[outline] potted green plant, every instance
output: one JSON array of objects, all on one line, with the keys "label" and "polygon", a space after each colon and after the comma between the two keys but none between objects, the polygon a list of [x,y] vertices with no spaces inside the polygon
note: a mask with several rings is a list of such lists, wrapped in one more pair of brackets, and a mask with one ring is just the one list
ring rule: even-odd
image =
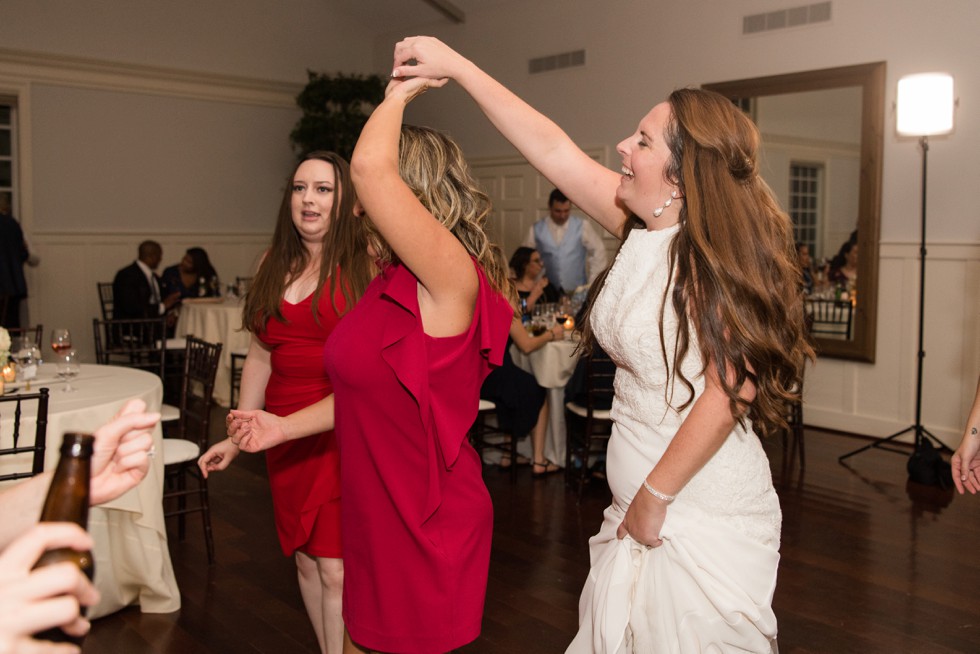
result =
[{"label": "potted green plant", "polygon": [[349,160],[361,130],[373,110],[384,98],[385,82],[379,75],[342,74],[330,75],[307,70],[309,81],[295,100],[303,113],[290,135],[291,142],[300,157],[313,150],[327,150],[335,152]]}]

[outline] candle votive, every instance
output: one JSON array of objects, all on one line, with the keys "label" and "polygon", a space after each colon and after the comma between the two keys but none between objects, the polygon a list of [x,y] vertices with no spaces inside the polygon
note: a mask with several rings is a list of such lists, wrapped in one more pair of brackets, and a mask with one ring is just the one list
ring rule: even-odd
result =
[{"label": "candle votive", "polygon": [[575,326],[575,322],[573,316],[567,316],[563,324],[563,328],[567,331],[571,331]]},{"label": "candle votive", "polygon": [[2,368],[2,377],[5,382],[10,383],[14,382],[16,377],[16,373],[15,369],[13,365],[7,362]]}]

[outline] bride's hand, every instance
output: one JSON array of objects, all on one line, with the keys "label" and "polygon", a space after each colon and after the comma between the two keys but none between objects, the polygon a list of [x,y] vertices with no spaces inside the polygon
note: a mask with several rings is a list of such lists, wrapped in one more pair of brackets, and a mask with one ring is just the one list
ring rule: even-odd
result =
[{"label": "bride's hand", "polygon": [[668,505],[648,492],[641,486],[636,493],[617,532],[617,538],[622,539],[628,534],[635,542],[652,547],[657,547],[662,545],[660,534],[666,515]]},{"label": "bride's hand", "polygon": [[392,78],[421,77],[433,80],[441,80],[443,84],[448,78],[454,78],[456,73],[467,60],[437,39],[432,37],[420,36],[405,38],[395,45]]}]

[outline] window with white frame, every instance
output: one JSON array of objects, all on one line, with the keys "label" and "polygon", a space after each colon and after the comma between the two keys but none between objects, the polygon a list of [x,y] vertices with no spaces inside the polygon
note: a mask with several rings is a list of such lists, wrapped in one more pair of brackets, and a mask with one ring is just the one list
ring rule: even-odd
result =
[{"label": "window with white frame", "polygon": [[789,213],[793,226],[793,234],[795,242],[809,246],[810,253],[819,252],[819,227],[821,223],[823,209],[821,201],[824,171],[822,164],[805,163],[792,161],[790,165]]}]

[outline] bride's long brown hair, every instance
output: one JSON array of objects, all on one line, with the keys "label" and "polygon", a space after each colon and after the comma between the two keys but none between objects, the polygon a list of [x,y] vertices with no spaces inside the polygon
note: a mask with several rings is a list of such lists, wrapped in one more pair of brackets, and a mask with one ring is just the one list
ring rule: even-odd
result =
[{"label": "bride's long brown hair", "polygon": [[[680,211],[680,228],[670,246],[670,277],[674,283],[670,301],[680,321],[672,361],[661,328],[661,348],[666,364],[691,394],[679,409],[687,407],[693,401],[693,385],[680,366],[690,347],[693,327],[705,368],[713,361],[732,410],[740,421],[747,416],[763,432],[786,425],[784,403],[798,399],[805,362],[815,356],[804,323],[802,276],[796,258],[790,221],[757,171],[759,134],[754,124],[726,98],[714,92],[697,89],[679,89],[667,98],[672,111],[663,136],[672,155],[664,170],[666,180],[676,185],[685,200]],[[756,397],[750,404],[737,396],[747,379],[756,386]],[[645,229],[645,223],[634,214],[624,227],[624,241],[630,229]],[[609,269],[597,280],[592,296],[598,295]],[[586,319],[586,337],[593,337]],[[661,303],[668,301],[666,288]]]}]

